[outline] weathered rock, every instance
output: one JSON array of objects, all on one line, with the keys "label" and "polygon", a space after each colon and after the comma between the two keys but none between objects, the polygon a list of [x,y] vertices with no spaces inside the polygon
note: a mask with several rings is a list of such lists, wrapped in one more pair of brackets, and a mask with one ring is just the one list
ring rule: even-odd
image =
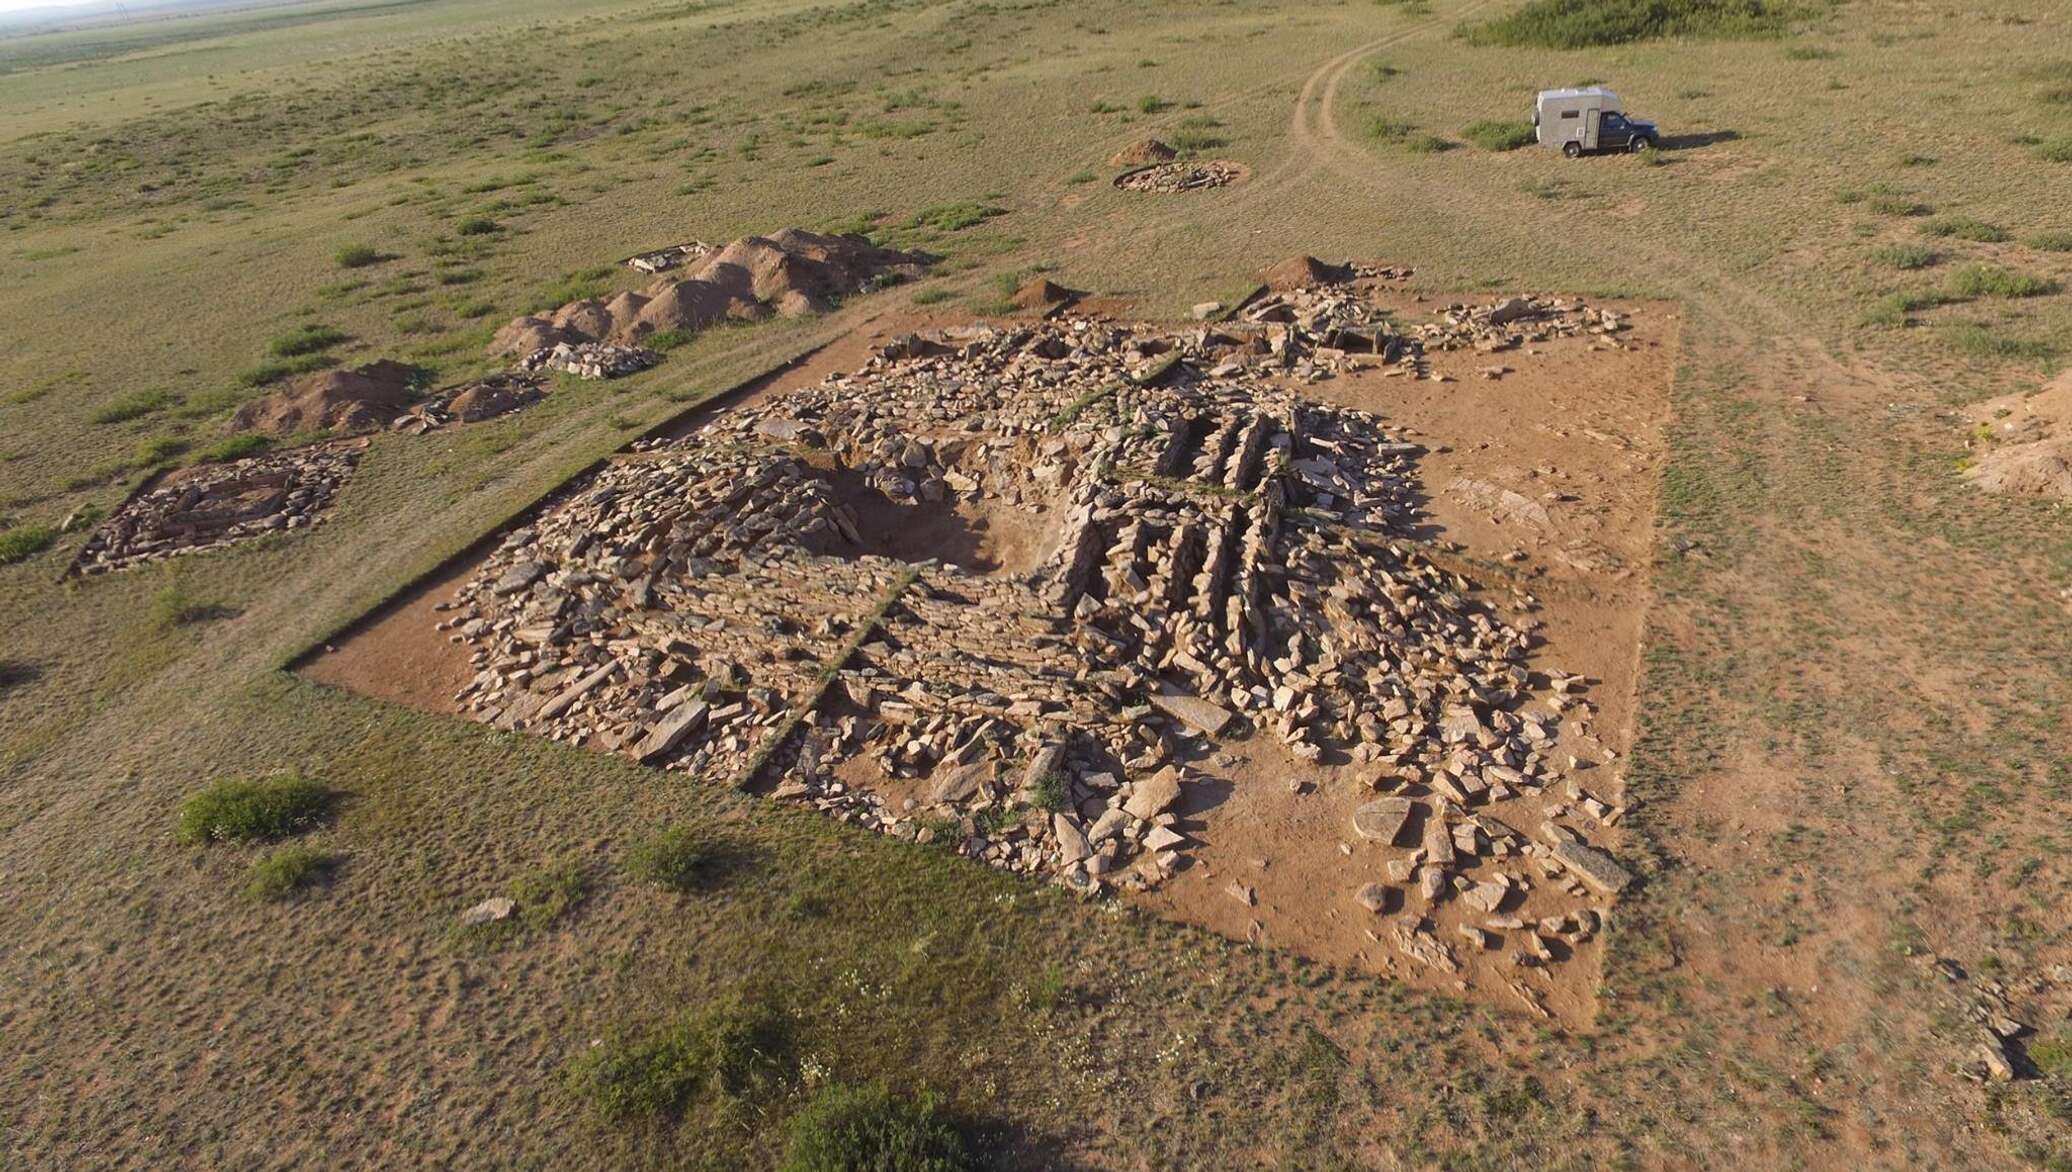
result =
[{"label": "weathered rock", "polygon": [[1593,888],[1603,894],[1619,894],[1631,883],[1631,874],[1605,852],[1575,840],[1557,840],[1549,846],[1553,857]]},{"label": "weathered rock", "polygon": [[1162,710],[1199,732],[1213,736],[1222,733],[1234,719],[1234,713],[1198,697],[1179,695],[1154,695],[1150,701]]},{"label": "weathered rock", "polygon": [[514,900],[504,897],[493,897],[469,908],[461,914],[460,921],[463,926],[476,926],[507,919],[515,913],[516,905]]},{"label": "weathered rock", "polygon": [[1393,843],[1406,827],[1413,813],[1414,803],[1408,798],[1391,797],[1372,800],[1360,806],[1353,815],[1354,830],[1363,837],[1386,843]]}]

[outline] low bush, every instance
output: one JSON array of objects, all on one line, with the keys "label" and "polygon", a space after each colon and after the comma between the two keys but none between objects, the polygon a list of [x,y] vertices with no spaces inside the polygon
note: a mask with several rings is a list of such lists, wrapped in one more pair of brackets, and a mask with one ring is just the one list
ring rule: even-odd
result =
[{"label": "low bush", "polygon": [[37,525],[27,525],[0,530],[0,565],[10,565],[24,561],[48,548],[56,539],[58,532],[55,528]]},{"label": "low bush", "polygon": [[254,864],[247,890],[251,897],[264,901],[277,902],[293,898],[320,882],[336,863],[332,855],[299,845],[289,845],[275,851]]},{"label": "low bush", "polygon": [[268,361],[238,373],[237,380],[242,386],[255,387],[267,385],[333,365],[335,361],[322,352]]},{"label": "low bush", "polygon": [[1525,121],[1478,121],[1462,129],[1461,137],[1485,150],[1499,152],[1514,150],[1534,143],[1536,139],[1533,124]]},{"label": "low bush", "polygon": [[2008,298],[2025,298],[2054,292],[2058,287],[2057,283],[2050,279],[1985,265],[1971,265],[1953,274],[1951,280],[1951,291],[1959,296],[1968,297],[1990,296]]},{"label": "low bush", "polygon": [[281,839],[313,826],[329,813],[335,797],[327,787],[293,773],[258,781],[233,779],[219,781],[187,799],[180,807],[175,836],[184,843],[203,843],[215,841],[264,841]]},{"label": "low bush", "polygon": [[1190,154],[1226,146],[1227,140],[1214,132],[1222,125],[1217,119],[1203,115],[1196,115],[1184,119],[1165,136],[1166,143],[1182,154]]},{"label": "low bush", "polygon": [[2039,160],[2050,162],[2072,162],[2072,134],[2036,143],[2032,148],[2032,154]]},{"label": "low bush", "polygon": [[1942,238],[1952,238],[1975,242],[1988,243],[2004,242],[2009,239],[2009,234],[1998,226],[1970,217],[1940,217],[1922,224],[1920,231],[1926,235]]},{"label": "low bush", "polygon": [[328,325],[308,323],[289,333],[273,339],[269,344],[269,352],[277,357],[293,357],[319,353],[349,340],[349,335]]},{"label": "low bush", "polygon": [[1502,17],[1467,26],[1463,31],[1473,45],[1529,46],[1562,49],[1621,44],[1657,38],[1730,38],[1780,35],[1804,10],[1802,5],[1781,0],[1531,0]]},{"label": "low bush", "polygon": [[458,233],[463,236],[479,236],[493,234],[501,230],[502,226],[499,222],[489,216],[473,216],[462,220],[457,226]]},{"label": "low bush", "polygon": [[573,1061],[566,1075],[571,1088],[607,1121],[677,1116],[693,1101],[762,1100],[782,1090],[797,1078],[792,1021],[774,1005],[730,1000],[682,1017],[658,1031],[642,1036],[613,1036]]},{"label": "low bush", "polygon": [[636,844],[628,854],[625,871],[634,879],[656,884],[681,893],[692,892],[710,883],[722,868],[725,852],[719,846],[686,827],[671,825]]},{"label": "low bush", "polygon": [[188,450],[189,445],[184,441],[168,436],[160,436],[144,441],[136,451],[134,462],[142,468],[170,462]]},{"label": "low bush", "polygon": [[358,243],[341,246],[335,251],[333,259],[337,267],[349,269],[367,267],[381,262],[387,258],[379,250],[368,244]]},{"label": "low bush", "polygon": [[1452,149],[1454,144],[1437,135],[1426,132],[1418,132],[1410,135],[1399,141],[1403,149],[1415,154],[1433,154]]},{"label": "low bush", "polygon": [[879,1086],[854,1087],[837,1084],[822,1089],[788,1122],[781,1172],[956,1172],[976,1166],[960,1132],[946,1116],[939,1100],[930,1094],[908,1099]]},{"label": "low bush", "polygon": [[2072,232],[2044,232],[2029,238],[2023,242],[2033,249],[2050,252],[2072,252]]},{"label": "low bush", "polygon": [[1135,105],[1139,112],[1147,115],[1160,113],[1171,108],[1174,103],[1157,95],[1146,94],[1140,97]]},{"label": "low bush", "polygon": [[1926,216],[1932,214],[1934,208],[1930,205],[1902,195],[1883,193],[1871,196],[1867,202],[1869,209],[1879,214],[1912,217]]},{"label": "low bush", "polygon": [[1949,304],[1953,297],[1937,290],[1893,293],[1879,300],[1866,315],[1866,323],[1877,325],[1897,326],[1908,324],[1912,314],[1920,310]]}]

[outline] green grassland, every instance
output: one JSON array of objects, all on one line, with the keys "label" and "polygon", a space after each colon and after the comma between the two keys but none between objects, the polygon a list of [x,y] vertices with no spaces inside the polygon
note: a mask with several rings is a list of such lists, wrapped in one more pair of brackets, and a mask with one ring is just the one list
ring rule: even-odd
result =
[{"label": "green grassland", "polygon": [[[2047,0],[1937,8],[1866,2],[1801,8],[1725,39],[1656,39],[1567,50],[1485,43],[1504,3],[929,0],[327,4],[0,42],[0,716],[0,833],[5,871],[0,1152],[17,1165],[770,1165],[835,1085],[938,1093],[984,1161],[1010,1167],[1952,1166],[2065,1165],[2072,1086],[2062,1071],[1982,1090],[1955,1074],[1978,1040],[1932,955],[2015,986],[2070,959],[2072,536],[2062,512],[1969,489],[1954,405],[2035,384],[2072,354],[2071,191],[2071,57]],[[1032,889],[947,856],[594,755],[316,688],[279,669],[305,648],[643,427],[876,313],[985,302],[998,275],[1034,269],[1177,318],[1296,251],[1416,265],[1421,290],[1540,289],[1674,299],[1683,331],[1630,793],[1643,887],[1614,922],[1597,1030],[1565,1030]],[[450,434],[378,437],[323,529],[67,587],[56,580],[92,517],[151,469],[219,445],[228,412],[300,366],[400,357],[450,379],[488,368],[486,336],[514,313],[637,282],[612,262],[639,249],[789,226],[863,230],[945,256],[937,276],[854,300],[829,318],[715,330],[682,343],[658,369]],[[1665,129],[1663,152],[1577,161],[1504,142],[1538,87],[1604,79]],[[331,797],[287,842],[181,841],[181,804],[216,783],[294,774]],[[1103,159],[1134,138],[1177,132],[1254,169],[1249,183],[1196,197],[1133,197],[1104,183]],[[461,909],[515,889],[550,911],[479,933],[455,929]],[[663,830],[699,847],[695,884],[651,881]],[[783,1046],[739,1043],[741,1023],[783,1022]]]}]

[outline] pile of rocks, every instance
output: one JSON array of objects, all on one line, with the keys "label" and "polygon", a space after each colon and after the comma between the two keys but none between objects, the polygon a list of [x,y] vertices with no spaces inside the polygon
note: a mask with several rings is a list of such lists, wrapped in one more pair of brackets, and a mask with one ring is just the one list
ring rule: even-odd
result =
[{"label": "pile of rocks", "polygon": [[661,360],[659,355],[646,348],[597,342],[571,343],[564,342],[535,351],[521,359],[518,364],[520,370],[528,373],[544,370],[561,371],[591,380],[615,378],[651,368]]},{"label": "pile of rocks", "polygon": [[355,468],[365,440],[352,443],[311,446],[177,471],[129,502],[93,532],[70,569],[74,575],[95,575],[227,545],[266,534],[311,528],[322,523],[338,489]]},{"label": "pile of rocks", "polygon": [[1117,177],[1113,184],[1119,189],[1148,193],[1177,193],[1225,186],[1242,180],[1248,171],[1240,164],[1218,160],[1160,163],[1127,172]]},{"label": "pile of rocks", "polygon": [[392,422],[390,429],[421,435],[450,424],[483,422],[529,406],[544,398],[545,381],[535,375],[491,374],[475,382],[433,393]]},{"label": "pile of rocks", "polygon": [[656,274],[680,267],[717,251],[718,246],[702,241],[691,241],[661,249],[640,253],[628,258],[622,262],[626,266],[642,273]]},{"label": "pile of rocks", "polygon": [[[476,717],[726,780],[776,779],[773,794],[900,837],[949,840],[964,855],[1087,891],[1154,888],[1180,870],[1193,843],[1184,821],[1219,738],[1268,735],[1299,761],[1355,766],[1360,788],[1318,797],[1344,806],[1347,897],[1398,922],[1388,937],[1404,955],[1449,972],[1460,966],[1452,944],[1432,934],[1442,902],[1466,944],[1538,966],[1590,938],[1628,875],[1576,827],[1613,824],[1621,813],[1568,778],[1555,748],[1591,711],[1575,677],[1536,678],[1526,665],[1528,633],[1468,597],[1470,583],[1426,558],[1407,535],[1417,516],[1416,446],[1367,413],[1306,400],[1293,387],[1351,335],[1369,336],[1372,355],[1418,345],[1344,290],[1298,289],[1277,302],[1286,318],[1174,331],[1075,319],[1008,329],[985,325],[897,339],[857,371],[728,413],[685,441],[657,441],[580,485],[507,541],[460,592],[444,627],[474,648],[478,675],[457,698]],[[955,513],[1010,507],[1047,529],[1048,560],[1021,576],[877,556],[888,534]]]}]

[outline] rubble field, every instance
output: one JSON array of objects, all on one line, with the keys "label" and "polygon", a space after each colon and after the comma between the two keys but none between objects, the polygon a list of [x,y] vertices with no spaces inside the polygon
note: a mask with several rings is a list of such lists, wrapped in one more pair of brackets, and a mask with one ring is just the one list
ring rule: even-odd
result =
[{"label": "rubble field", "polygon": [[222,547],[272,533],[308,529],[322,524],[340,486],[353,472],[367,441],[363,439],[314,445],[176,470],[129,500],[97,528],[82,547],[68,573],[77,576],[91,576]]},{"label": "rubble field", "polygon": [[1240,182],[1249,177],[1249,168],[1239,163],[1221,160],[1163,162],[1137,168],[1119,175],[1113,182],[1118,189],[1142,193],[1172,194],[1220,187]]},{"label": "rubble field", "polygon": [[[859,365],[753,399],[571,484],[469,566],[361,636],[400,645],[451,692],[414,702],[755,792],[1086,894],[1119,898],[1231,935],[1568,1020],[1588,1018],[1599,939],[1632,875],[1619,859],[1620,787],[1610,766],[1624,741],[1638,628],[1607,630],[1634,607],[1652,488],[1627,486],[1589,503],[1570,490],[1645,471],[1652,435],[1635,404],[1659,403],[1670,360],[1661,323],[1639,330],[1632,314],[1550,297],[1430,306],[1391,285],[1404,271],[1318,266],[1344,279],[1269,293],[1225,322],[1177,327],[1079,317],[955,326],[883,339]],[[1619,419],[1636,433],[1580,452],[1569,470],[1484,466],[1455,445],[1514,442],[1437,436],[1390,417],[1391,398],[1422,416],[1538,417],[1527,370],[1538,363],[1614,370],[1623,391],[1547,427]],[[356,674],[313,661],[309,675],[383,694],[403,652],[390,650]],[[1441,512],[1523,547],[1468,550],[1437,538]],[[1488,490],[1434,489],[1431,465]],[[1529,492],[1542,473],[1564,490]]]}]

